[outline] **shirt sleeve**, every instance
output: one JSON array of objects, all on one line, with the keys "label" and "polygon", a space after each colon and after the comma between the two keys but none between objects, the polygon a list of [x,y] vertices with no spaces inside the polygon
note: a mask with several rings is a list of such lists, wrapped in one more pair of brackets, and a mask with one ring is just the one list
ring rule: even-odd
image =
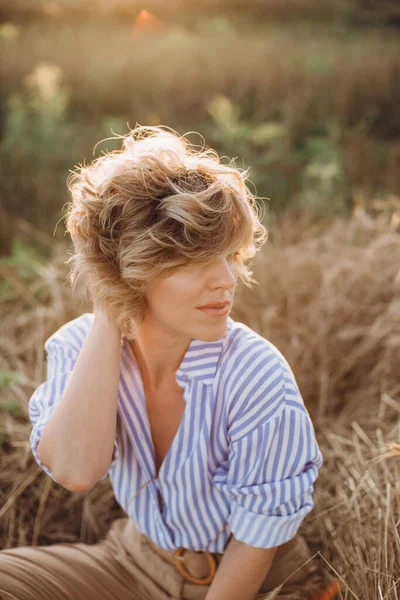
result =
[{"label": "shirt sleeve", "polygon": [[250,432],[230,443],[229,451],[229,468],[227,476],[227,487],[231,497],[231,510],[228,520],[231,532],[239,540],[255,547],[270,548],[283,544],[294,537],[303,519],[313,508],[313,484],[323,463],[323,458],[316,440],[313,424],[307,411],[285,406],[277,415],[253,428]]},{"label": "shirt sleeve", "polygon": [[[79,355],[79,350],[75,344],[64,338],[58,331],[47,340],[44,346],[47,353],[47,379],[35,390],[28,403],[28,410],[30,419],[33,426],[30,436],[30,443],[33,455],[40,467],[55,481],[56,480],[51,470],[42,463],[37,452],[37,446],[46,425],[63,395],[73,371],[74,366]],[[109,471],[113,468],[119,458],[118,436],[116,431],[111,465]],[[109,472],[100,478],[105,479]]]}]

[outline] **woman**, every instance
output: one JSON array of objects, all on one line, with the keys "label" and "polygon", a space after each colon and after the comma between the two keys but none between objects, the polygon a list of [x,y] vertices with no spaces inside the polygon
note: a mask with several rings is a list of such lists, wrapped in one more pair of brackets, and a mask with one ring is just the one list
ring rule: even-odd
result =
[{"label": "woman", "polygon": [[247,263],[268,236],[258,217],[256,201],[245,184],[246,173],[221,164],[214,150],[195,150],[187,140],[166,128],[137,126],[124,140],[121,151],[108,153],[69,177],[68,185],[72,197],[66,225],[75,245],[71,278],[73,288],[81,275],[94,303],[94,313],[87,313],[62,326],[45,342],[49,372],[28,403],[33,427],[30,440],[35,459],[52,479],[72,491],[85,492],[109,474],[117,502],[125,509],[128,517],[114,521],[105,539],[96,544],[62,543],[44,547],[23,547],[0,551],[0,596],[21,600],[110,599],[250,600],[275,589],[280,599],[312,598],[322,587],[322,580],[308,546],[297,529],[313,507],[313,485],[323,461],[311,421],[289,364],[276,347],[251,329],[229,317],[238,278],[249,287],[254,280]]}]

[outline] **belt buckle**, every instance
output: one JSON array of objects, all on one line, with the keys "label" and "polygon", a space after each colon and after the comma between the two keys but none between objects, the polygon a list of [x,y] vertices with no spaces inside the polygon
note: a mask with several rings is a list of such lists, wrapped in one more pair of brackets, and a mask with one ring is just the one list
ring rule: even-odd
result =
[{"label": "belt buckle", "polygon": [[212,581],[215,575],[217,568],[217,563],[215,557],[209,552],[204,550],[200,551],[205,554],[209,564],[210,568],[210,573],[206,576],[202,578],[197,578],[191,575],[185,568],[182,562],[179,558],[185,550],[186,550],[183,546],[173,551],[173,556],[179,557],[174,559],[175,565],[180,574],[189,582],[197,584],[207,585]]}]

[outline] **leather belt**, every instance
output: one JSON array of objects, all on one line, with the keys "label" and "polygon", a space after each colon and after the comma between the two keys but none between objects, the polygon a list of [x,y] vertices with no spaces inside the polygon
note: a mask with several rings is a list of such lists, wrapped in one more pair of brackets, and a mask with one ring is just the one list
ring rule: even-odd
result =
[{"label": "leather belt", "polygon": [[[153,549],[164,558],[173,564],[185,580],[192,583],[203,585],[210,584],[214,577],[217,570],[218,562],[217,556],[222,556],[222,554],[209,552],[204,550],[195,551],[181,547],[171,551],[158,546],[150,539],[146,537],[146,540]],[[183,552],[193,553],[197,555],[203,554],[208,562],[209,572],[205,577],[196,577],[190,574],[186,569],[183,562]]]}]

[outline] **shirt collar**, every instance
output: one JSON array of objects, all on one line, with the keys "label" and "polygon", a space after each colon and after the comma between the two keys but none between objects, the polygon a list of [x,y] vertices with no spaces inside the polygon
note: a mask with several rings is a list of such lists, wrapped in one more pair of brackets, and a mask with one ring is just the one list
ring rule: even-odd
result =
[{"label": "shirt collar", "polygon": [[[234,320],[228,315],[227,321],[226,332],[223,337],[211,342],[205,342],[199,339],[193,338],[190,343],[182,361],[176,373],[176,381],[183,384],[190,379],[194,379],[199,380],[208,385],[213,383],[223,346],[234,324]],[[126,337],[122,334],[122,344],[128,343]]]},{"label": "shirt collar", "polygon": [[193,338],[176,373],[176,378],[178,382],[193,378],[199,380],[208,385],[213,382],[217,368],[224,343],[229,334],[235,321],[228,315],[226,332],[223,337],[211,342],[206,342]]}]

